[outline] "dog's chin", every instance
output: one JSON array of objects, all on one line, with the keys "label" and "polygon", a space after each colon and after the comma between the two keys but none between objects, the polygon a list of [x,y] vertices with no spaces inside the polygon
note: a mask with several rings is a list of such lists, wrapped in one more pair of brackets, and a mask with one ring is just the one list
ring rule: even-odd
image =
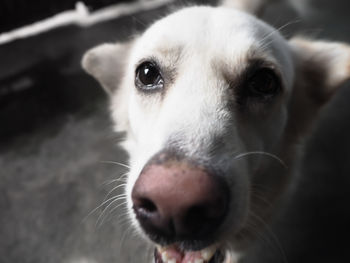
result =
[{"label": "dog's chin", "polygon": [[154,263],[214,263],[224,263],[224,251],[222,251],[218,245],[211,245],[200,250],[189,250],[183,249],[180,244],[174,244],[167,246],[161,246],[157,245],[154,252]]}]

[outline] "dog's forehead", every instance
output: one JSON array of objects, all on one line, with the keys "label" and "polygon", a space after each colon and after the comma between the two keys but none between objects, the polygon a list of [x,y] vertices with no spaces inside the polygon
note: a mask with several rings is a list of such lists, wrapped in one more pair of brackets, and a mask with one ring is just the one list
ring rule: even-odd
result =
[{"label": "dog's forehead", "polygon": [[193,7],[183,9],[168,16],[158,21],[147,30],[140,39],[142,47],[141,48],[145,53],[149,52],[170,51],[180,51],[183,49],[191,50],[191,49],[211,51],[212,50],[222,51],[227,55],[228,51],[239,53],[240,52],[257,51],[268,47],[268,44],[273,44],[282,40],[278,32],[265,23],[251,15],[234,9],[224,8],[202,7]]},{"label": "dog's forehead", "polygon": [[285,78],[286,83],[290,82],[293,75],[291,61],[287,41],[274,29],[265,23],[251,15],[234,9],[224,8],[202,7],[191,7],[183,9],[168,16],[158,21],[149,28],[140,38],[136,45],[133,59],[133,63],[136,64],[141,60],[149,58],[155,58],[165,63],[176,63],[175,61],[184,54],[187,57],[191,57],[200,59],[202,63],[217,61],[222,64],[229,65],[245,64],[249,59],[262,58],[276,64],[282,71],[281,73]]},{"label": "dog's forehead", "polygon": [[213,43],[222,43],[226,40],[237,40],[231,44],[238,48],[243,45],[250,43],[256,38],[256,31],[259,30],[260,23],[253,17],[245,13],[233,9],[204,7],[194,7],[181,10],[160,20],[151,27],[143,36],[144,48],[150,48],[159,47],[167,45],[174,45],[199,48],[202,46],[209,46]]}]

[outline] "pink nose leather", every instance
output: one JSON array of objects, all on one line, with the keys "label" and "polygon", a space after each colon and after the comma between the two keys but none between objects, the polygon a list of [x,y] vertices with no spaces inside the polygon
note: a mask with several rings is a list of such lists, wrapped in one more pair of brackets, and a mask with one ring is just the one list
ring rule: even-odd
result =
[{"label": "pink nose leather", "polygon": [[147,234],[170,238],[181,238],[192,239],[209,233],[214,231],[222,221],[225,215],[228,202],[228,194],[226,185],[218,178],[202,167],[190,164],[184,161],[173,160],[169,160],[163,163],[152,163],[145,167],[135,184],[132,193],[132,197],[135,213],[141,225]]}]

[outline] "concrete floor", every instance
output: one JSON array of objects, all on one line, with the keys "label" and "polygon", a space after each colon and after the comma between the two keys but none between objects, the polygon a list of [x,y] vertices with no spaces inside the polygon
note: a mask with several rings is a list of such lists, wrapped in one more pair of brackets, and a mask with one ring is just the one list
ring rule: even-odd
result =
[{"label": "concrete floor", "polygon": [[[64,42],[71,41],[73,47],[58,56],[46,55],[55,53],[52,45],[40,50],[35,49],[35,45],[53,37],[44,35],[24,43],[17,42],[5,47],[0,47],[0,54],[7,58],[7,64],[1,66],[9,72],[16,55],[25,48],[25,53],[38,52],[40,62],[36,62],[26,71],[21,70],[18,78],[32,81],[31,88],[13,95],[0,96],[0,263],[70,263],[145,262],[146,246],[135,234],[125,220],[125,211],[122,206],[111,213],[105,212],[102,223],[99,218],[105,206],[91,212],[103,202],[107,194],[117,183],[106,184],[126,172],[125,168],[107,161],[126,162],[126,154],[116,146],[121,137],[112,132],[110,119],[107,111],[108,99],[96,82],[82,72],[77,61],[85,49],[94,44],[112,39],[124,39],[136,29],[140,30],[158,14],[165,11],[161,9],[110,22],[84,30],[73,28],[74,39],[67,37]],[[265,233],[248,254],[246,263],[274,263],[347,262],[348,238],[350,231],[350,196],[349,192],[350,180],[350,103],[350,83],[347,83],[323,111],[319,122],[308,142],[302,167],[303,179],[300,183],[298,192],[284,212],[275,221],[273,228]],[[292,20],[298,21],[283,29],[286,36],[298,30],[318,37],[323,37],[350,42],[349,21],[345,15],[323,14],[299,21],[298,17],[288,6],[277,4],[266,10],[265,18],[274,25],[280,26]],[[121,193],[119,188],[114,194]]]}]

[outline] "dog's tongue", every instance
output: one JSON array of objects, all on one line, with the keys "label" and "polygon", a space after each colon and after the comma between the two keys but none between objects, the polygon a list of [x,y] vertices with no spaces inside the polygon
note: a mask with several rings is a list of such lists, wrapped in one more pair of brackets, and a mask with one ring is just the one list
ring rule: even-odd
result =
[{"label": "dog's tongue", "polygon": [[162,248],[158,248],[158,250],[161,256],[163,263],[197,263],[197,262],[201,263],[208,262],[212,256],[215,252],[215,248],[208,248],[204,250],[198,251],[184,251],[184,252],[180,250],[175,246],[169,246],[171,247]]},{"label": "dog's tongue", "polygon": [[164,252],[162,255],[166,254],[168,260],[175,260],[176,263],[189,263],[196,262],[196,258],[198,262],[201,258],[202,259],[200,252],[197,251],[181,252],[174,247],[173,247],[165,250],[165,254]]},{"label": "dog's tongue", "polygon": [[163,248],[158,251],[162,254],[161,255],[163,263],[167,263],[169,261],[176,261],[173,263],[180,263],[184,262],[182,260],[184,256],[184,254],[175,247],[169,247],[167,248]]}]

